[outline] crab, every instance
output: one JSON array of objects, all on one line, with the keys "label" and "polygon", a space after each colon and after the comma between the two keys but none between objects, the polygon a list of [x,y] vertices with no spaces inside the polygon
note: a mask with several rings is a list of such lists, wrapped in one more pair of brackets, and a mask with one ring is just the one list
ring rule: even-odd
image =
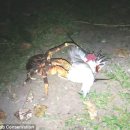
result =
[{"label": "crab", "polygon": [[33,56],[29,58],[27,63],[26,66],[27,73],[27,77],[24,83],[25,84],[30,80],[36,79],[32,76],[36,75],[40,75],[43,78],[44,82],[44,87],[43,85],[45,95],[47,96],[48,94],[49,83],[48,82],[48,77],[46,76],[51,75],[58,74],[58,76],[65,78],[66,78],[69,70],[71,66],[70,61],[69,63],[66,59],[60,58],[52,58],[53,54],[57,52],[66,47],[71,46],[76,46],[76,44],[72,42],[66,42],[62,44],[53,48],[52,48],[45,52],[45,54],[38,54]]}]

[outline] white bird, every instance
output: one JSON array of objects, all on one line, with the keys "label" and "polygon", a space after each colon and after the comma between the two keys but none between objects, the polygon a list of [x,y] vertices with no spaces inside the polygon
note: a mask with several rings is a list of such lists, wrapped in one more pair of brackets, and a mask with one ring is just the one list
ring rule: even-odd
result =
[{"label": "white bird", "polygon": [[93,53],[86,52],[82,49],[80,47],[74,46],[76,47],[72,47],[69,51],[69,54],[71,61],[72,66],[71,67],[69,71],[67,76],[68,80],[69,80],[76,83],[82,83],[82,86],[81,91],[83,92],[83,96],[86,97],[87,93],[89,93],[90,89],[94,82],[96,73],[98,73],[102,68],[105,64],[106,60],[105,56],[102,55],[100,50],[96,55],[93,51]]}]

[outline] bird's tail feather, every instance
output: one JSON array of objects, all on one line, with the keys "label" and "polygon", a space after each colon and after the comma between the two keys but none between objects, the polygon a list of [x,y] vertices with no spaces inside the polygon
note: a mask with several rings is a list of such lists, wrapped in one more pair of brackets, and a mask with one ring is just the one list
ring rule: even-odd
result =
[{"label": "bird's tail feather", "polygon": [[73,46],[75,47],[71,47],[69,51],[69,55],[72,63],[79,62],[84,62],[85,58],[86,60],[86,55],[87,53],[81,48],[77,46]]}]

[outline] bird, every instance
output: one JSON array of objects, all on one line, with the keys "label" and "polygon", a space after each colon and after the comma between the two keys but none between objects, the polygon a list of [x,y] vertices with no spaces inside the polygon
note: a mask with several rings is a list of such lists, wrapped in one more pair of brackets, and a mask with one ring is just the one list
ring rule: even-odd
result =
[{"label": "bird", "polygon": [[93,84],[94,83],[96,74],[105,66],[107,59],[104,55],[103,55],[101,50],[96,53],[97,52],[93,52],[87,51],[78,46],[74,46],[70,48],[68,52],[69,54],[71,65],[71,66],[68,73],[67,78],[69,80],[76,83],[82,83],[81,91],[83,95],[83,97],[87,97],[86,96],[90,91],[90,89]]}]

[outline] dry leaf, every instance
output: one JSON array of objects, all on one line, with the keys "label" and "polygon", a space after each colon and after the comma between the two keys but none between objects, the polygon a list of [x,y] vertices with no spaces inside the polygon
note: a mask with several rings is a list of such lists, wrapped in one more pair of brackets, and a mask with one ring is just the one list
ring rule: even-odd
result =
[{"label": "dry leaf", "polygon": [[14,115],[21,121],[23,121],[31,119],[32,115],[32,111],[29,109],[19,109],[19,111],[17,111]]},{"label": "dry leaf", "polygon": [[90,116],[91,121],[92,120],[96,118],[97,116],[97,111],[95,105],[93,104],[89,101],[85,101],[83,102],[86,106],[87,104],[87,109]]},{"label": "dry leaf", "polygon": [[32,102],[34,98],[33,94],[34,93],[30,92],[28,97],[27,98],[26,102]]},{"label": "dry leaf", "polygon": [[32,47],[33,46],[29,43],[25,42],[21,44],[20,48],[23,49],[28,49]]},{"label": "dry leaf", "polygon": [[43,105],[37,105],[35,106],[34,107],[34,115],[37,117],[43,117],[44,116],[47,109],[47,106]]},{"label": "dry leaf", "polygon": [[0,130],[3,130],[4,129],[4,125],[2,121],[0,121]]},{"label": "dry leaf", "polygon": [[126,50],[128,49],[122,48],[118,48],[120,49],[116,49],[115,52],[118,57],[122,58],[129,57],[130,55],[130,51]]},{"label": "dry leaf", "polygon": [[2,110],[0,108],[0,121],[3,122],[6,118],[7,117],[6,113]]},{"label": "dry leaf", "polygon": [[64,28],[60,27],[56,27],[54,30],[55,34],[60,34],[58,35],[63,34],[65,33],[65,32]]}]

